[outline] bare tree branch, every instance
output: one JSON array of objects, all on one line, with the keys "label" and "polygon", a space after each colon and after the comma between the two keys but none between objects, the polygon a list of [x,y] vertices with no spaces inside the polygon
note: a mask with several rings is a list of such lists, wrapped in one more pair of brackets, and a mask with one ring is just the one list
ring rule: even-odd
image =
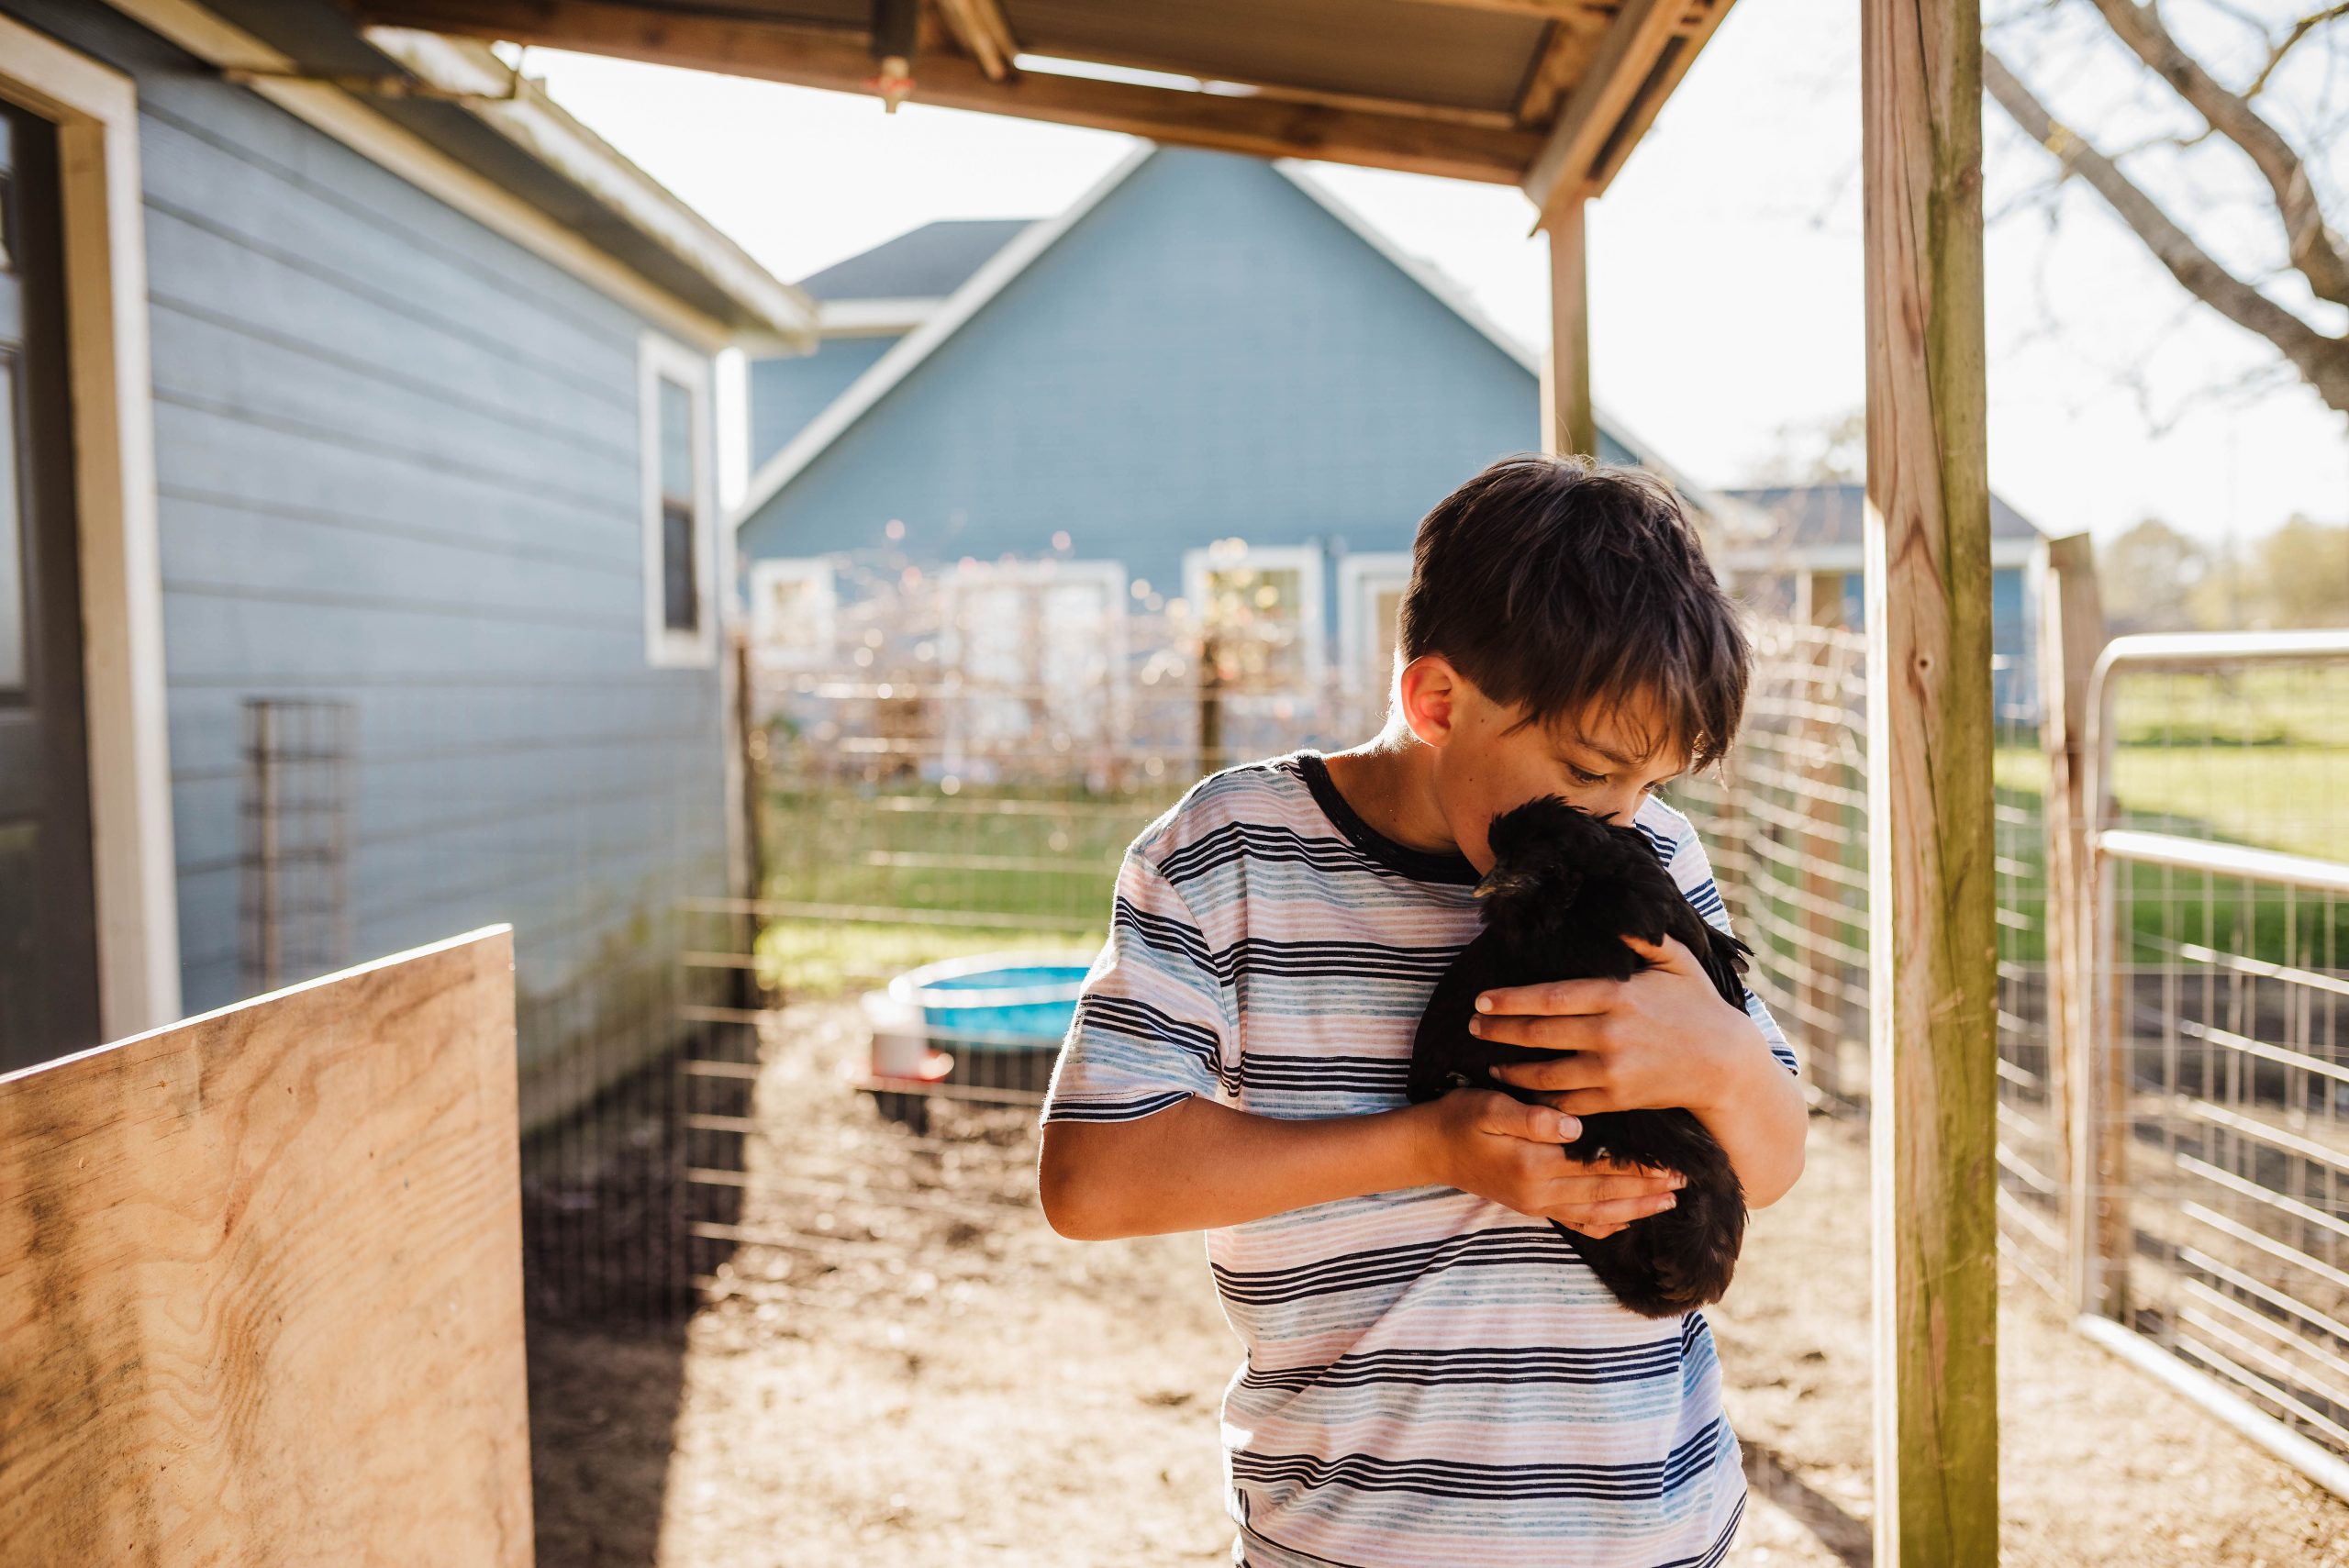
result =
[{"label": "bare tree branch", "polygon": [[2221,314],[2274,344],[2332,408],[2349,415],[2349,339],[2328,337],[2227,270],[2174,222],[2110,160],[2079,135],[2058,123],[1993,51],[1983,51],[1983,84],[2020,128],[2057,157],[2066,173],[2076,173],[2095,189],[2185,288]]},{"label": "bare tree branch", "polygon": [[2288,53],[2310,32],[2349,13],[2349,0],[2299,18],[2281,43],[2272,45],[2268,61],[2243,95],[2247,100],[2259,95]]},{"label": "bare tree branch", "polygon": [[[2215,128],[2243,150],[2270,184],[2284,226],[2291,261],[2321,298],[2349,306],[2349,250],[2325,222],[2303,161],[2247,99],[2222,86],[2178,45],[2151,6],[2139,6],[2132,0],[2092,0],[2117,36]],[[2307,24],[2311,29],[2324,19],[2321,12]]]}]

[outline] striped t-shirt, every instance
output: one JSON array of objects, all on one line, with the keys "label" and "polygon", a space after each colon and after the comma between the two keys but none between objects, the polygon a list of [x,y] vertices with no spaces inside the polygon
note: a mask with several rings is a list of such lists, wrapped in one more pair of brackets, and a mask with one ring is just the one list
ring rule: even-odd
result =
[{"label": "striped t-shirt", "polygon": [[[1711,1568],[1724,1560],[1745,1500],[1739,1446],[1723,1414],[1713,1343],[1702,1314],[1651,1320],[1620,1306],[1552,1225],[1451,1187],[1424,1186],[1347,1198],[1207,1231],[1206,1249],[1227,1318],[1247,1350],[1221,1406],[1229,1509],[1239,1527],[1231,1560],[1264,1568],[1306,1564],[1582,1568]],[[1414,850],[1381,836],[1347,806],[1317,752],[1303,751],[1221,772],[1200,782],[1132,844],[1120,864],[1109,938],[1088,974],[1042,1116],[1045,1122],[1136,1120],[1198,1095],[1252,1114],[1297,1119],[1399,1108],[1416,1026],[1436,980],[1480,928],[1475,871],[1463,854]],[[1688,819],[1652,797],[1634,819],[1704,917],[1725,928],[1727,915]],[[1747,1009],[1790,1073],[1796,1061],[1767,1012],[1749,995]]]}]

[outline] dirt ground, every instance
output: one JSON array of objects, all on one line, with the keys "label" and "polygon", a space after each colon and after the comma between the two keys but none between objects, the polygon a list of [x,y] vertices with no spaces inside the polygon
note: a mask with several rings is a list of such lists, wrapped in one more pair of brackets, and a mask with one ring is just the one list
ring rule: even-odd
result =
[{"label": "dirt ground", "polygon": [[[1078,1245],[1052,1235],[1030,1200],[1033,1111],[944,1107],[924,1139],[881,1120],[840,1071],[862,1042],[852,1007],[814,1004],[787,1015],[760,1087],[760,1116],[774,1131],[742,1223],[776,1245],[744,1246],[723,1275],[723,1296],[674,1337],[614,1337],[532,1326],[533,1437],[540,1568],[820,1568],[875,1564],[1155,1564],[1222,1561],[1230,1535],[1220,1507],[1215,1409],[1240,1351],[1218,1308],[1197,1235]],[[2349,1568],[2349,1507],[2070,1329],[2026,1282],[2008,1280],[2000,1325],[2003,1561],[2010,1568],[2126,1563],[2131,1568]],[[1790,1196],[1755,1216],[1733,1294],[1709,1312],[1754,1493],[1732,1563],[1742,1568],[1828,1568],[1867,1562],[1870,1466],[1865,1148],[1859,1128],[1814,1118],[1807,1174]]]}]

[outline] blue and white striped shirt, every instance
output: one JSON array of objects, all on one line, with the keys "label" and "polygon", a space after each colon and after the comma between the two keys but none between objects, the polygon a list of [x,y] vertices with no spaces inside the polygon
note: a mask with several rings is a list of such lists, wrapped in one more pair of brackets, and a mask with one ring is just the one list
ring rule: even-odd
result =
[{"label": "blue and white striped shirt", "polygon": [[[1653,1320],[1621,1307],[1553,1226],[1461,1191],[1432,1185],[1345,1198],[1207,1232],[1207,1253],[1226,1315],[1248,1351],[1221,1407],[1234,1561],[1267,1568],[1330,1563],[1418,1568],[1714,1568],[1724,1560],[1745,1500],[1739,1447],[1723,1414],[1713,1343],[1702,1314]],[[1109,939],[1091,969],[1042,1113],[1045,1122],[1136,1120],[1197,1095],[1252,1114],[1294,1118],[1355,1115],[1400,1107],[1415,1029],[1436,980],[1481,927],[1465,856],[1408,849],[1375,831],[1339,795],[1318,752],[1303,751],[1224,771],[1200,782],[1132,844],[1119,869]],[[1704,917],[1726,929],[1727,914],[1688,819],[1652,797],[1634,819]],[[1765,1008],[1749,995],[1747,1006],[1776,1056],[1793,1073],[1796,1060]]]}]

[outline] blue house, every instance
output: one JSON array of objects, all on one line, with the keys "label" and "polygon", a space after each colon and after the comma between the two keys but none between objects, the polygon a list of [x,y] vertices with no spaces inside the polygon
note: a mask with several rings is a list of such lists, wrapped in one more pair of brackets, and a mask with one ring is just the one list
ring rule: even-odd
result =
[{"label": "blue house", "polygon": [[[819,304],[823,344],[813,356],[757,361],[750,373],[753,479],[736,517],[737,547],[763,643],[812,668],[850,656],[833,624],[855,581],[959,562],[958,583],[1050,576],[1068,593],[1085,583],[1112,620],[1202,602],[1220,584],[1243,577],[1292,632],[1284,673],[1297,698],[1287,734],[1341,735],[1385,689],[1394,611],[1417,522],[1432,503],[1494,458],[1539,446],[1539,362],[1433,271],[1400,250],[1298,167],[1206,151],[1143,147],[1050,220],[931,224],[801,281]],[[1671,472],[1601,413],[1602,456]],[[984,623],[963,628],[966,650],[992,635]]]},{"label": "blue house", "polygon": [[515,925],[526,1118],[551,1117],[659,1046],[677,900],[741,888],[720,622],[729,569],[715,502],[712,361],[729,343],[812,341],[814,308],[480,47],[357,26],[329,1],[0,0],[0,150],[8,161],[6,278],[0,278],[0,453],[11,469],[0,503],[0,1069],[83,1048],[336,967],[501,920]]},{"label": "blue house", "polygon": [[[1865,630],[1863,528],[1865,508],[1865,486],[1854,482],[1732,489],[1726,494],[1743,506],[1736,537],[1717,541],[1713,561],[1732,590],[1760,611],[1791,617],[1806,623]],[[1990,502],[1994,679],[1994,697],[2002,721],[2036,722],[2038,700],[2035,656],[2042,529],[1995,494]]]}]

